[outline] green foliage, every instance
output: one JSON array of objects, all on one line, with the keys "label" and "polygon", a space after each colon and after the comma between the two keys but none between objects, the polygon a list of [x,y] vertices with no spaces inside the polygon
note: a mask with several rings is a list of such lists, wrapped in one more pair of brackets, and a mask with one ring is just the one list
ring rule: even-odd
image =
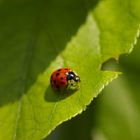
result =
[{"label": "green foliage", "polygon": [[109,61],[105,66],[111,69],[117,69],[123,71],[123,73],[118,79],[113,81],[110,85],[106,87],[104,91],[88,107],[86,111],[74,118],[70,121],[66,122],[57,128],[46,140],[70,140],[74,139],[81,140],[104,140],[108,139],[115,140],[140,140],[140,134],[139,132],[140,128],[140,119],[139,121],[140,115],[140,85],[139,87],[140,80],[139,76],[140,68],[140,61],[139,57],[140,51],[140,37],[138,43],[134,50],[129,56],[123,55],[121,56],[119,65],[114,63],[114,61]]},{"label": "green foliage", "polygon": [[[31,0],[19,1],[13,0],[15,1],[1,1],[0,6],[0,15],[1,19],[0,28],[1,35],[0,36],[0,108],[0,139],[13,140],[26,140],[30,139],[37,140],[46,136],[59,124],[82,112],[86,107],[100,92],[110,81],[117,77],[118,73],[116,72],[101,71],[101,66],[104,61],[110,58],[118,58],[119,55],[123,53],[129,53],[132,49],[137,36],[139,21],[139,9],[138,5],[140,2],[136,0],[133,3],[129,0],[122,1],[120,0],[96,1],[69,0],[66,1],[62,0],[58,1],[54,0],[42,1],[35,1]],[[60,96],[55,94],[50,88],[49,79],[52,71],[60,67],[70,67],[78,72],[81,78],[81,85],[80,90],[70,96],[66,95]]]},{"label": "green foliage", "polygon": [[[136,47],[130,56],[129,55],[127,60],[125,57],[121,57],[120,65],[121,69],[125,74],[118,79],[116,80],[110,85],[105,89],[106,97],[104,93],[102,97],[101,96],[102,103],[98,104],[98,110],[96,118],[94,121],[96,121],[96,127],[94,127],[93,131],[93,135],[94,139],[97,135],[97,138],[101,133],[103,138],[109,138],[115,140],[122,140],[126,139],[133,140],[139,140],[140,138],[140,132],[139,134],[140,126],[140,120],[139,122],[140,114],[140,87],[139,85],[140,81],[139,77],[140,63],[139,55],[140,51],[140,38],[139,41]],[[97,130],[97,134],[95,130]]]}]

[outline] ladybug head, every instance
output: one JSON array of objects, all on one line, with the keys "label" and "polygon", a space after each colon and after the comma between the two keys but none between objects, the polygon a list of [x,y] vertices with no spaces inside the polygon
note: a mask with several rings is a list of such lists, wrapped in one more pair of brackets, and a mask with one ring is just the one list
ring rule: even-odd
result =
[{"label": "ladybug head", "polygon": [[80,78],[77,74],[72,71],[70,71],[67,76],[68,86],[68,88],[75,90],[77,90],[79,87]]},{"label": "ladybug head", "polygon": [[67,77],[67,81],[70,80],[74,80],[76,82],[80,82],[80,77],[76,75],[73,71],[72,71],[68,73]]}]

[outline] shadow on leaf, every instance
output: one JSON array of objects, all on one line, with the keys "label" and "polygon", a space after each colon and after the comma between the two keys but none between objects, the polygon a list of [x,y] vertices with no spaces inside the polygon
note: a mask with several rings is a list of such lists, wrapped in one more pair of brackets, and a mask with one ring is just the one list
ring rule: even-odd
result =
[{"label": "shadow on leaf", "polygon": [[59,91],[53,91],[51,87],[52,86],[48,86],[48,87],[44,95],[46,96],[44,98],[46,102],[56,102],[64,99],[67,98],[76,92],[77,91],[72,90],[68,92],[69,91],[64,91],[66,92],[62,91],[61,92]]}]

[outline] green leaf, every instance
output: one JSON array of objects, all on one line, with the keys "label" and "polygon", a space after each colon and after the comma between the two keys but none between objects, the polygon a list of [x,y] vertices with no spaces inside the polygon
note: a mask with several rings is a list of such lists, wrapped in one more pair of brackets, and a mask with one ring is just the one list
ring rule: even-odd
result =
[{"label": "green leaf", "polygon": [[140,61],[139,57],[140,51],[140,37],[137,44],[132,53],[127,57],[123,55],[120,60],[120,65],[114,65],[111,60],[106,66],[112,69],[120,69],[124,73],[118,79],[113,81],[110,85],[105,88],[101,95],[88,106],[87,110],[80,115],[65,123],[56,129],[46,140],[70,140],[74,139],[81,140],[95,140],[99,139],[104,140],[108,139],[115,140],[125,140],[127,139],[132,140],[136,140],[140,139],[140,132],[139,134],[140,126],[140,89],[139,85],[140,81],[139,75],[140,69]]},{"label": "green leaf", "polygon": [[[60,0],[59,2],[55,0],[41,1],[16,1],[16,0],[11,3],[10,1],[1,1],[0,6],[0,15],[1,19],[0,28],[1,35],[0,36],[0,111],[0,139],[13,140],[26,140],[31,139],[36,140],[41,139],[46,136],[59,124],[82,112],[86,107],[100,92],[110,81],[117,77],[118,73],[116,72],[101,71],[101,66],[104,61],[112,57],[117,58],[122,53],[129,53],[132,48],[137,35],[139,22],[138,18],[139,14],[138,6],[139,0],[134,0],[138,3],[136,5],[129,0],[122,1],[115,0],[101,1],[97,2],[77,0],[68,1]],[[49,79],[52,71],[60,67],[70,67],[76,71],[81,77],[81,83],[80,90],[70,96],[68,95],[58,95],[50,89]],[[132,11],[128,8],[132,6]],[[93,9],[88,12],[92,8]]]},{"label": "green leaf", "polygon": [[94,120],[97,124],[93,126],[94,129],[92,130],[93,134],[92,135],[94,140],[96,137],[104,139],[122,140],[127,139],[132,140],[136,140],[140,139],[140,132],[139,134],[140,126],[140,119],[139,121],[140,115],[140,87],[139,85],[140,81],[139,77],[140,63],[139,57],[140,49],[140,39],[139,37],[139,41],[136,47],[132,53],[127,59],[124,57],[121,58],[121,68],[122,70],[125,74],[118,79],[113,82],[106,88],[105,92],[100,99],[103,102],[98,102],[97,106],[98,110],[96,113],[96,119]]}]

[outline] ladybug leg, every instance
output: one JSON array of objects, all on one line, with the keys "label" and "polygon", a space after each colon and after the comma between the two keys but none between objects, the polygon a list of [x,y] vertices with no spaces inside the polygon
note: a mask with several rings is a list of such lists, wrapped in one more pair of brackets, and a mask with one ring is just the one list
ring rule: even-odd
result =
[{"label": "ladybug leg", "polygon": [[67,95],[68,97],[70,94],[68,90]]}]

